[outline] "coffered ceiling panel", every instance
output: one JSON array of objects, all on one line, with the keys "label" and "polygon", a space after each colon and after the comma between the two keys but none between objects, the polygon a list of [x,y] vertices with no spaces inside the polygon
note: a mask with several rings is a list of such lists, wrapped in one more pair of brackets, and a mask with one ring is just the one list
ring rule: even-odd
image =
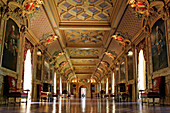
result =
[{"label": "coffered ceiling panel", "polygon": [[113,4],[112,0],[57,0],[55,1],[60,18],[61,21],[108,21],[110,18],[111,13],[113,8]]},{"label": "coffered ceiling panel", "polygon": [[81,59],[77,60],[71,60],[72,64],[75,65],[83,64],[86,65],[94,65],[98,64],[99,60],[86,60]]},{"label": "coffered ceiling panel", "polygon": [[76,58],[77,57],[81,58],[81,57],[85,58],[89,57],[92,58],[90,57],[94,58],[98,58],[100,55],[100,51],[97,49],[69,49],[69,53],[71,57],[72,58]]},{"label": "coffered ceiling panel", "polygon": [[83,66],[78,66],[80,67],[74,67],[75,70],[79,70],[79,71],[83,70],[90,71],[94,71],[96,67],[91,67],[85,66],[87,67]]},{"label": "coffered ceiling panel", "polygon": [[89,45],[96,45],[101,46],[102,44],[103,39],[105,35],[106,31],[94,30],[65,30],[65,34],[66,38],[67,46],[72,45],[76,46],[75,45],[75,44],[78,45],[84,46]]}]

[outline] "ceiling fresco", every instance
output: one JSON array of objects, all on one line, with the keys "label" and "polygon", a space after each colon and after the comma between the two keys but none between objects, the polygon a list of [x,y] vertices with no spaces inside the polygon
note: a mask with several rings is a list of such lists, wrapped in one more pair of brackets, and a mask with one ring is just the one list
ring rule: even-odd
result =
[{"label": "ceiling fresco", "polygon": [[[38,40],[38,41],[45,40],[47,41],[51,39],[50,36],[59,36],[49,44],[47,44],[47,52],[51,55],[50,60],[57,70],[59,69],[59,73],[63,74],[65,78],[72,79],[76,77],[76,79],[83,80],[89,79],[93,76],[100,81],[107,73],[108,69],[112,66],[114,58],[118,56],[122,52],[122,48],[115,39],[111,39],[112,35],[116,32],[129,39],[131,39],[137,32],[140,28],[140,20],[134,19],[135,14],[128,8],[125,8],[126,12],[123,14],[124,8],[121,8],[122,4],[126,4],[125,0],[64,0],[45,0],[42,9],[33,16],[35,17],[30,20],[30,29]],[[118,18],[121,18],[122,13],[123,16],[120,22]],[[115,23],[119,23],[118,27]]]},{"label": "ceiling fresco", "polygon": [[95,44],[102,45],[102,42],[106,31],[94,30],[65,30],[65,34],[67,43],[68,45],[71,44]]},{"label": "ceiling fresco", "polygon": [[75,70],[83,70],[94,71],[96,67],[91,67],[85,66],[87,67],[81,66],[79,67],[74,67]]},{"label": "ceiling fresco", "polygon": [[70,56],[73,57],[98,57],[99,55],[99,50],[97,49],[69,49]]},{"label": "ceiling fresco", "polygon": [[76,64],[74,65],[78,64],[91,65],[95,64],[94,65],[98,64],[99,60],[84,60],[81,59],[77,60],[71,60],[71,61],[73,65]]},{"label": "ceiling fresco", "polygon": [[57,8],[58,12],[60,16],[61,21],[99,21],[97,20],[103,21],[107,21],[111,18],[110,17],[113,7],[113,5],[112,0],[57,0],[55,1]]}]

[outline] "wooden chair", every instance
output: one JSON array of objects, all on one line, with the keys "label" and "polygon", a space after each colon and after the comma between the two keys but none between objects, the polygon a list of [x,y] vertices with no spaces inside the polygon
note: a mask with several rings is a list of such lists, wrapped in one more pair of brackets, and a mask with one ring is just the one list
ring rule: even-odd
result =
[{"label": "wooden chair", "polygon": [[43,100],[47,100],[49,103],[50,98],[50,94],[52,93],[48,92],[45,92],[41,91],[40,97],[40,101],[43,102]]},{"label": "wooden chair", "polygon": [[[17,80],[13,77],[9,76],[5,76],[4,79],[4,96],[6,101],[6,105],[7,104],[11,103],[9,101],[10,98],[13,98],[14,100],[13,104],[16,105],[16,103],[20,103],[19,104],[21,103],[21,98],[25,98],[26,99],[26,103],[27,105],[28,91],[29,91],[28,89],[25,93],[24,90],[20,89],[17,88]],[[17,102],[17,98],[19,101],[20,102]]]},{"label": "wooden chair", "polygon": [[153,79],[152,85],[152,89],[142,90],[140,90],[141,94],[142,102],[143,104],[143,99],[146,98],[144,99],[149,98],[147,99],[152,98],[153,100],[153,106],[155,103],[155,98],[159,98],[159,100],[163,99],[163,103],[164,105],[165,91],[165,77],[163,76],[159,77],[157,77]]}]

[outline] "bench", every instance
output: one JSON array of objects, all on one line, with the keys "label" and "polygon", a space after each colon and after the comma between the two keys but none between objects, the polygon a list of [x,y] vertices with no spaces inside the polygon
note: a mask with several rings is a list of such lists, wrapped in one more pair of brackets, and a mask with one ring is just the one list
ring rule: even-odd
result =
[{"label": "bench", "polygon": [[155,103],[155,98],[159,98],[159,100],[160,102],[162,98],[163,99],[163,103],[164,105],[165,91],[165,77],[163,76],[159,77],[157,77],[153,79],[152,84],[152,89],[143,90],[139,90],[141,94],[142,104],[143,102],[144,104],[143,99],[147,99],[152,98],[153,100],[153,106]]}]

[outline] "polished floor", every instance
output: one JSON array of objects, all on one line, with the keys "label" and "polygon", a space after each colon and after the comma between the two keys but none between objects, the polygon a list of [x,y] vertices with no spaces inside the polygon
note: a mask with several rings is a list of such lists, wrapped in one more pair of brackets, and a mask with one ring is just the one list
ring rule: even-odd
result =
[{"label": "polished floor", "polygon": [[154,105],[156,106],[150,105],[145,105],[145,104],[142,106],[141,102],[116,102],[112,99],[90,99],[86,98],[80,99],[76,98],[78,99],[56,99],[55,101],[51,102],[29,102],[27,105],[27,107],[23,102],[20,107],[18,105],[14,107],[13,105],[5,106],[0,105],[0,113],[4,113],[2,112],[9,113],[170,113],[170,106],[166,106]]}]

